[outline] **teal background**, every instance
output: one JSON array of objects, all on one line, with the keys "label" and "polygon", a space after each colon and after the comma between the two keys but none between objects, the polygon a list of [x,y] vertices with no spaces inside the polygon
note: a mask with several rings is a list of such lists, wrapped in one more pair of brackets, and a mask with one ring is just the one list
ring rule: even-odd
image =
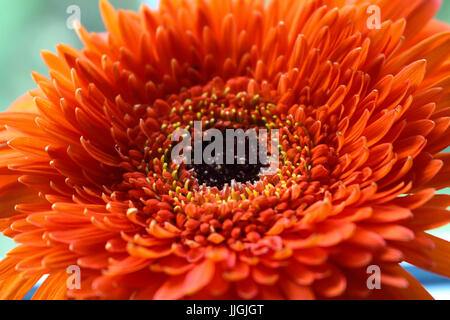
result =
[{"label": "teal background", "polygon": [[[30,74],[33,70],[43,74],[47,74],[47,69],[42,61],[39,53],[41,49],[54,51],[55,45],[62,42],[77,47],[82,46],[74,31],[66,28],[66,22],[70,15],[65,11],[69,5],[78,5],[81,10],[81,21],[88,31],[104,31],[103,25],[99,13],[97,0],[0,0],[0,111],[4,110],[18,97],[35,86]],[[116,8],[121,8],[137,10],[142,1],[136,0],[110,0]],[[14,245],[13,241],[0,234],[0,259]],[[443,0],[444,3],[438,15],[439,19],[450,23],[450,0]],[[433,232],[433,233],[450,241],[450,226]],[[156,6],[158,0],[147,0],[146,2],[152,6]],[[446,189],[440,193],[449,193],[450,189]]]}]

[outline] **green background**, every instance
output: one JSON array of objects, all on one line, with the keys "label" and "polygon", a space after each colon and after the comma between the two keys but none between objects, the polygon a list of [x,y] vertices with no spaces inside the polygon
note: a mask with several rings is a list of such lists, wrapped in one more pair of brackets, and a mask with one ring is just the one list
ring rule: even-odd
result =
[{"label": "green background", "polygon": [[[41,49],[54,50],[55,45],[62,42],[78,47],[81,45],[74,31],[66,28],[66,21],[70,15],[66,13],[66,8],[71,5],[78,5],[81,10],[81,23],[90,31],[103,31],[103,26],[101,22],[97,0],[0,0],[0,111],[5,109],[18,97],[35,86],[30,74],[33,70],[47,75],[46,67],[41,60],[39,53]],[[142,1],[134,0],[110,0],[117,7],[136,10]],[[445,0],[443,6],[438,15],[439,19],[450,22],[450,0]],[[12,240],[0,235],[0,258],[10,249],[13,244]],[[437,234],[447,237],[450,233],[450,228],[437,230]],[[155,5],[156,0],[148,0],[148,4]]]}]

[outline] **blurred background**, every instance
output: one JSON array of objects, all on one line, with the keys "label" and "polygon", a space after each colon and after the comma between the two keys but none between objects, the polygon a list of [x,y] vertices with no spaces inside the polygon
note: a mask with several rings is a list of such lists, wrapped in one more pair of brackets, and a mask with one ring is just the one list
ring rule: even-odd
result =
[{"label": "blurred background", "polygon": [[[63,42],[79,48],[81,44],[74,31],[66,26],[67,20],[77,12],[76,8],[71,6],[77,6],[80,10],[80,20],[87,30],[96,32],[105,31],[99,13],[97,0],[0,0],[0,111],[4,110],[17,98],[35,86],[30,74],[33,70],[43,74],[48,74],[45,66],[41,59],[39,52],[43,49],[54,51],[57,44]],[[436,299],[450,299],[450,280],[445,278],[436,276],[409,266],[405,265],[408,270],[423,283]],[[109,0],[117,8],[137,10],[143,1],[153,7],[157,7],[158,0]],[[14,246],[14,242],[0,234],[0,260]],[[450,23],[450,0],[443,0],[444,3],[438,15],[439,19]],[[435,235],[450,241],[450,226],[431,232]],[[450,193],[450,189],[441,191],[441,193]]]}]

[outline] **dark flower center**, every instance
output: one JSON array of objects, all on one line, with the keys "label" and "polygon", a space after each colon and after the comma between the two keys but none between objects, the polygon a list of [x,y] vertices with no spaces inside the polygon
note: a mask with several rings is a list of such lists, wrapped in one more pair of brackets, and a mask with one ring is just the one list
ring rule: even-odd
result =
[{"label": "dark flower center", "polygon": [[[220,190],[227,184],[230,186],[234,183],[253,183],[259,180],[259,174],[264,166],[258,156],[256,162],[251,160],[250,154],[257,154],[258,150],[250,142],[248,137],[245,138],[245,154],[244,158],[239,158],[238,147],[239,139],[234,139],[233,147],[228,146],[225,138],[223,140],[222,153],[218,152],[211,152],[212,163],[205,163],[204,161],[200,164],[191,164],[186,168],[193,171],[199,185],[205,185],[208,187],[216,187]],[[211,142],[202,142],[202,154],[213,141]],[[226,159],[234,159],[232,164]],[[225,131],[222,135],[225,137]]]}]

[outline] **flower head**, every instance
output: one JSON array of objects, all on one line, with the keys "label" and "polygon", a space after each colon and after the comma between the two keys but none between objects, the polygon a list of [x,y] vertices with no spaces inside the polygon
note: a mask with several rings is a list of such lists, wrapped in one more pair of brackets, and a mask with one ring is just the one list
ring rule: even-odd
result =
[{"label": "flower head", "polygon": [[[49,77],[33,74],[38,87],[17,101],[8,111],[0,114],[0,229],[19,244],[0,264],[0,299],[20,299],[44,275],[49,275],[35,295],[35,299],[227,299],[429,298],[428,292],[398,264],[403,261],[449,277],[450,244],[424,232],[450,222],[450,196],[434,193],[450,184],[450,154],[441,153],[450,142],[450,27],[432,19],[440,4],[437,0],[411,0],[406,7],[401,0],[311,0],[305,1],[265,0],[162,0],[157,11],[142,6],[139,12],[115,11],[106,0],[99,4],[107,28],[106,34],[89,33],[79,25],[76,29],[85,47],[81,50],[58,44],[57,53],[41,52],[50,72]],[[280,130],[280,165],[276,174],[258,178],[253,168],[241,172],[234,167],[191,167],[171,162],[172,135],[178,127],[192,131],[194,121],[218,130],[261,128]],[[367,288],[367,268],[373,264],[381,269],[381,291]],[[81,288],[67,288],[67,268],[72,265],[81,267]],[[368,7],[377,4],[383,16],[379,28],[368,28]]]}]

